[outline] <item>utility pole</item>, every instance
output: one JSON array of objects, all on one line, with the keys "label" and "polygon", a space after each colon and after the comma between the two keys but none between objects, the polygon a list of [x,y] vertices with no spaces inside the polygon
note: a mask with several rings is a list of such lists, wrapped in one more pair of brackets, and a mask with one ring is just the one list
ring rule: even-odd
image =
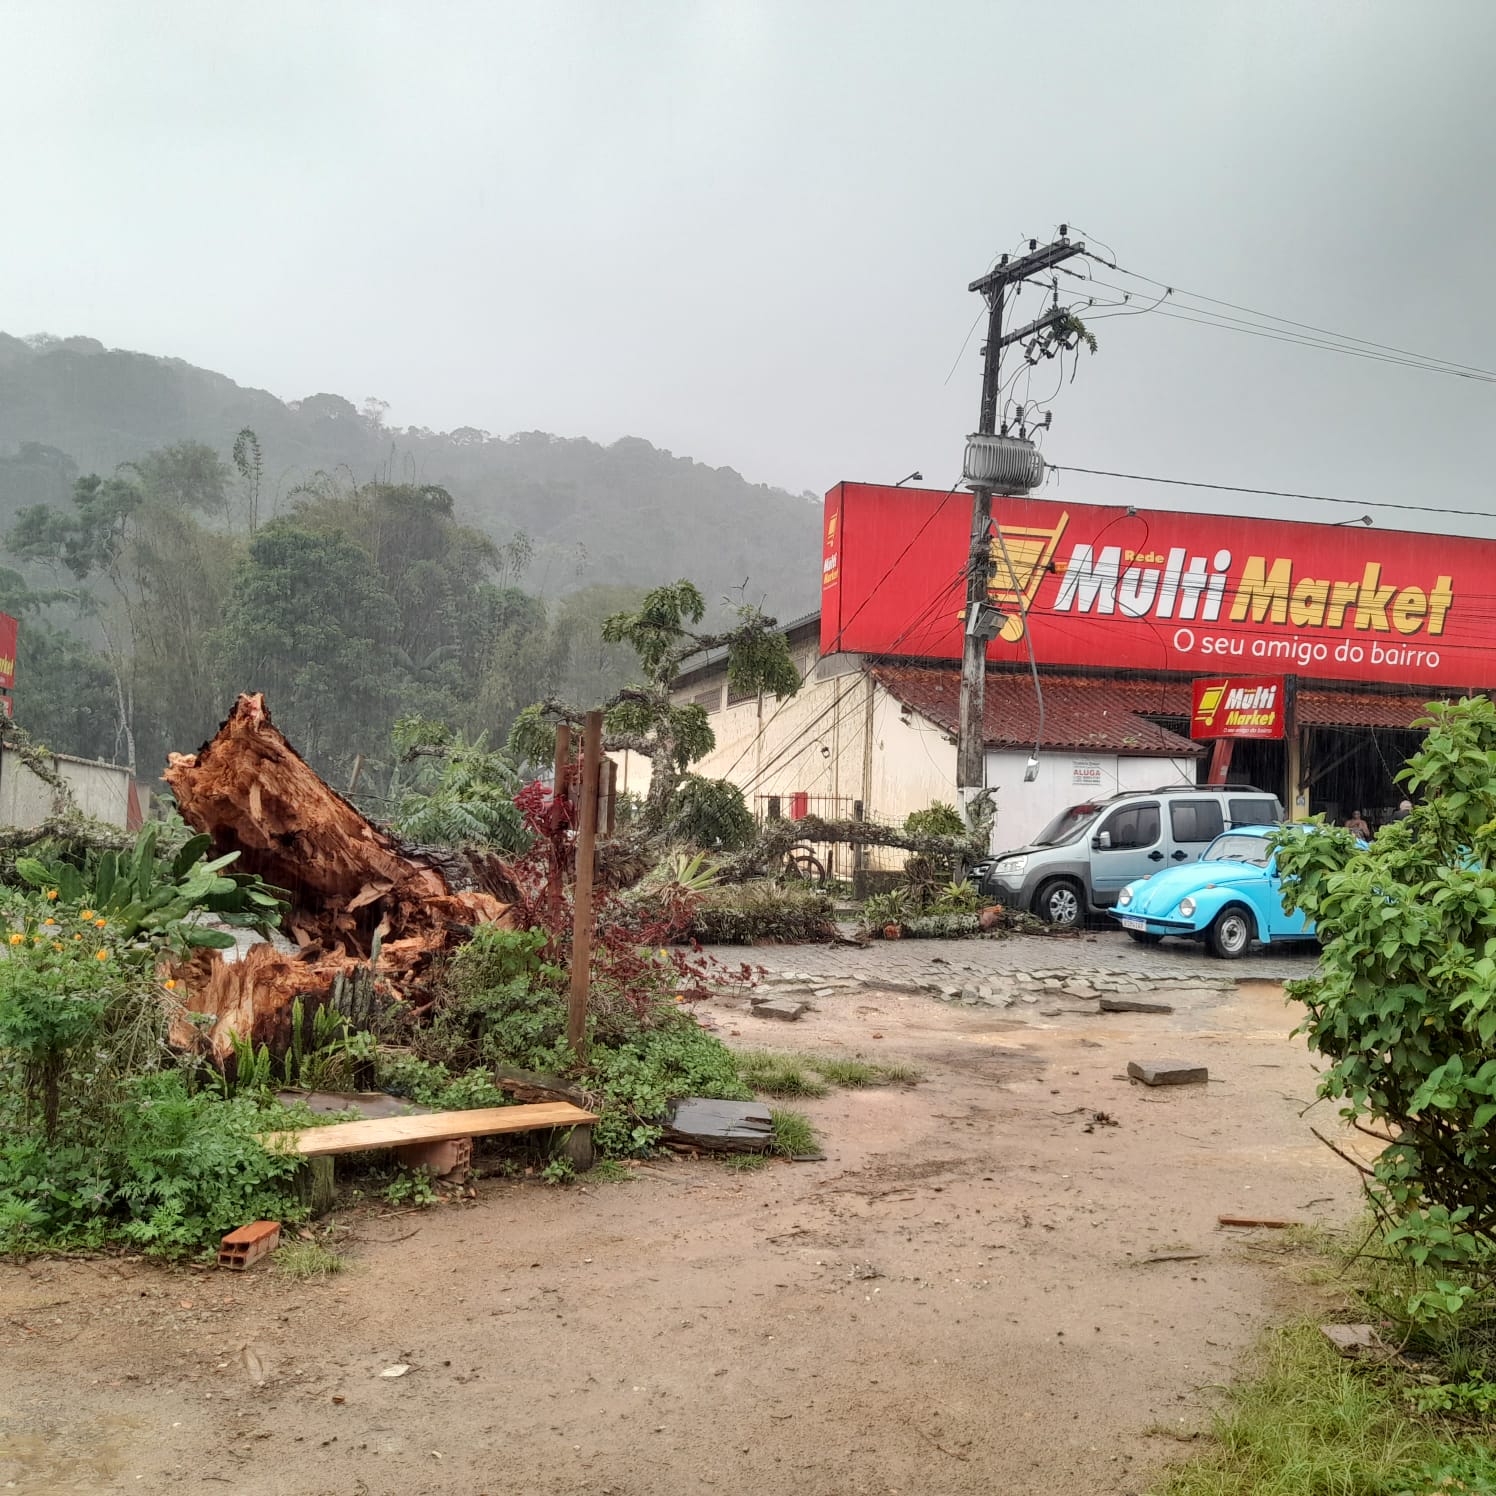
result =
[{"label": "utility pole", "polygon": [[966,625],[963,640],[958,729],[957,788],[962,810],[985,785],[983,725],[987,653],[991,633],[985,625],[992,560],[991,508],[994,492],[1025,492],[1026,486],[989,481],[989,471],[972,471],[973,446],[997,435],[1001,348],[1058,322],[1067,314],[1057,309],[1004,338],[1002,327],[1005,289],[1086,250],[1084,243],[1070,244],[1062,226],[1059,240],[1041,249],[1031,240],[1029,254],[1013,262],[1005,254],[996,268],[970,284],[968,290],[982,294],[990,307],[977,437],[968,444],[967,484],[974,490],[966,587]]}]

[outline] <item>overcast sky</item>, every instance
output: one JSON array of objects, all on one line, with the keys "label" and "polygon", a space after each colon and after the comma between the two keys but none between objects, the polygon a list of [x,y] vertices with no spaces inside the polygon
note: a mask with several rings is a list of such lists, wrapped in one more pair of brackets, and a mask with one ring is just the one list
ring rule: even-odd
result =
[{"label": "overcast sky", "polygon": [[[179,356],[289,399],[322,390],[389,400],[391,422],[614,438],[625,433],[796,491],[923,470],[928,487],[953,483],[979,400],[979,336],[946,379],[979,306],[965,286],[1000,252],[1070,222],[1136,272],[1246,306],[1484,368],[1496,367],[1496,126],[1487,98],[1496,48],[1496,7],[1484,0],[1378,3],[882,3],[819,0],[531,4],[0,0],[0,172],[7,210],[0,242],[0,327],[91,335],[115,346]],[[1101,349],[1056,396],[1047,454],[1060,463],[1484,510],[1496,463],[1496,388],[1145,315],[1094,321]],[[1259,500],[1147,490],[1067,475],[1058,495],[1235,511]],[[1262,502],[1262,511],[1337,518],[1346,511]],[[1035,398],[1059,383],[1051,363],[1032,381]]]}]

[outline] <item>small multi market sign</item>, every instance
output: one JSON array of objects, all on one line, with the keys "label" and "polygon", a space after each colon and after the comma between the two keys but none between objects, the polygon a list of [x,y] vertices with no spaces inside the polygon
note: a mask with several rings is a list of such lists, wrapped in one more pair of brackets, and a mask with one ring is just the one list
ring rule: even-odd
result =
[{"label": "small multi market sign", "polygon": [[1197,679],[1193,683],[1191,735],[1196,741],[1225,738],[1282,739],[1285,735],[1285,688],[1283,677]]}]

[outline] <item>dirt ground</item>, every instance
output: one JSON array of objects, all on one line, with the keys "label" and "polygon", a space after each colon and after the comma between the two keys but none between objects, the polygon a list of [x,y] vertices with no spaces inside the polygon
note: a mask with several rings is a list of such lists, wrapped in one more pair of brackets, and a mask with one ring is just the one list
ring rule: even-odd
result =
[{"label": "dirt ground", "polygon": [[[1220,1212],[1336,1222],[1356,1209],[1353,1172],[1314,1140],[1299,1113],[1312,1094],[1313,1072],[1274,984],[1179,998],[1174,1016],[1086,1014],[1017,1023],[917,996],[868,993],[833,999],[792,1027],[720,1006],[713,1016],[732,1043],[914,1060],[927,1077],[918,1087],[845,1092],[802,1104],[824,1136],[826,1160],[736,1174],[709,1160],[653,1162],[624,1183],[552,1189],[531,1181],[482,1181],[475,1201],[415,1214],[353,1216],[349,1272],[317,1284],[112,1261],[43,1261],[0,1267],[0,1489],[28,1492],[463,1493],[609,1496],[1092,1493],[1143,1493],[1160,1465],[1188,1450],[1169,1432],[1195,1430],[1261,1327],[1287,1311],[1288,1276],[1273,1270],[1275,1236],[1219,1228]],[[1212,1071],[1209,1086],[1149,1091],[1121,1078],[1128,1058],[1200,1058]]]}]

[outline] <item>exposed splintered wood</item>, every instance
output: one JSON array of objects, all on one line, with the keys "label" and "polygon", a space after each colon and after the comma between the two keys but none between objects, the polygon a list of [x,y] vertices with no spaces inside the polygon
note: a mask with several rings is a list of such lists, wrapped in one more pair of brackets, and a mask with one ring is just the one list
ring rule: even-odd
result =
[{"label": "exposed splintered wood", "polygon": [[[458,946],[479,923],[511,924],[515,889],[502,858],[408,847],[372,823],[320,778],[274,726],[262,695],[241,695],[215,737],[195,755],[172,755],[165,776],[186,822],[212,837],[217,853],[240,852],[239,867],[289,892],[291,907],[286,933],[300,947],[294,955],[257,945],[241,960],[225,962],[218,952],[201,953],[181,972],[189,1009],[213,1018],[205,1041],[219,1059],[231,1052],[230,1031],[281,1052],[289,1039],[291,1005],[298,994],[324,1001],[335,983],[375,957],[376,974],[396,992],[409,997],[432,959]],[[173,1029],[177,1043],[192,1042],[194,1029],[186,1020]]]},{"label": "exposed splintered wood", "polygon": [[568,1103],[550,1102],[538,1104],[476,1109],[338,1123],[297,1132],[284,1132],[266,1135],[266,1146],[281,1148],[308,1158],[461,1138],[577,1126],[591,1127],[598,1119],[596,1115]]}]

